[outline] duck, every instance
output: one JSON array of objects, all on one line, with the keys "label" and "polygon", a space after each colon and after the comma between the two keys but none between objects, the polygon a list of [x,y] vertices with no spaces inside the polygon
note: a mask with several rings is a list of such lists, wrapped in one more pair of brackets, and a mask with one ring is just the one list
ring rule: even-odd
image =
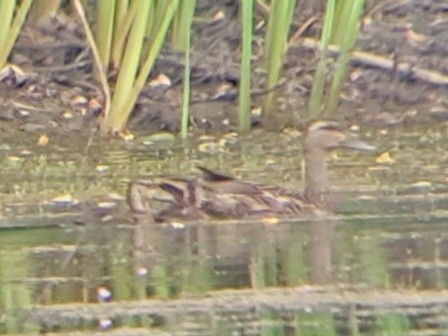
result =
[{"label": "duck", "polygon": [[273,185],[260,184],[243,180],[227,174],[211,170],[205,167],[199,166],[200,176],[193,178],[154,178],[146,180],[138,180],[130,182],[127,192],[127,202],[132,213],[142,216],[148,216],[156,222],[179,220],[236,219],[269,216],[312,216],[317,213],[333,212],[334,202],[331,191],[327,163],[331,152],[337,149],[345,149],[372,152],[377,148],[362,141],[346,127],[336,121],[324,121],[320,120],[311,123],[307,128],[303,141],[303,149],[302,172],[305,186],[303,192],[293,190]]}]

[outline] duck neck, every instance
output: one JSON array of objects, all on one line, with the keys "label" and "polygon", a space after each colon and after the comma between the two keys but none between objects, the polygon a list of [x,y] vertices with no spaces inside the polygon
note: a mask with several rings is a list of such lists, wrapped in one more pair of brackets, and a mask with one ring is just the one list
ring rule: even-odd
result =
[{"label": "duck neck", "polygon": [[329,197],[330,193],[330,186],[327,167],[327,153],[320,149],[312,151],[305,149],[304,158],[302,162],[303,167],[305,185],[304,194],[306,200],[320,208],[327,208],[331,207],[331,202]]}]

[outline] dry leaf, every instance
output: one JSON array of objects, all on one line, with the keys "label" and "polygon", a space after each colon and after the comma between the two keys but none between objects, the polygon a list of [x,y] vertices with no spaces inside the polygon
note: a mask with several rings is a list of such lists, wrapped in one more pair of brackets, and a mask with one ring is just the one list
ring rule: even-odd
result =
[{"label": "dry leaf", "polygon": [[155,87],[164,85],[165,86],[171,86],[172,83],[169,77],[168,77],[164,74],[159,74],[156,78],[150,81],[149,84],[151,87]]},{"label": "dry leaf", "polygon": [[216,21],[221,20],[225,18],[225,16],[224,12],[220,11],[218,11],[213,17],[213,21]]},{"label": "dry leaf", "polygon": [[43,134],[41,135],[40,136],[38,140],[38,145],[41,146],[46,146],[49,142],[49,137],[47,135]]},{"label": "dry leaf", "polygon": [[376,163],[383,164],[391,164],[395,163],[395,160],[392,158],[391,157],[389,152],[385,152],[381,154],[376,158]]}]

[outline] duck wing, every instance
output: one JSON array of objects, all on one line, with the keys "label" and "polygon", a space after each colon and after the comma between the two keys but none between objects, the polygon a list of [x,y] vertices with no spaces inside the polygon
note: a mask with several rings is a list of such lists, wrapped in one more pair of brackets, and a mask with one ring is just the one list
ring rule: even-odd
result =
[{"label": "duck wing", "polygon": [[226,181],[238,180],[234,177],[233,176],[218,172],[216,172],[202,166],[197,166],[198,169],[201,170],[202,174],[202,179],[209,182]]},{"label": "duck wing", "polygon": [[203,200],[203,188],[196,179],[191,180],[167,180],[159,184],[159,188],[169,193],[174,197],[175,203],[179,206],[193,206],[199,207]]},{"label": "duck wing", "polygon": [[246,195],[259,194],[261,191],[258,185],[254,183],[243,181],[242,180],[232,176],[220,173],[215,172],[206,168],[198,166],[198,169],[202,170],[203,175],[199,178],[198,183],[203,187],[205,192],[212,192],[224,194],[241,194]]},{"label": "duck wing", "polygon": [[185,185],[176,184],[171,181],[163,181],[157,186],[161,189],[167,192],[173,196],[174,200],[175,203],[182,204],[188,199],[188,195],[187,194],[188,192]]}]

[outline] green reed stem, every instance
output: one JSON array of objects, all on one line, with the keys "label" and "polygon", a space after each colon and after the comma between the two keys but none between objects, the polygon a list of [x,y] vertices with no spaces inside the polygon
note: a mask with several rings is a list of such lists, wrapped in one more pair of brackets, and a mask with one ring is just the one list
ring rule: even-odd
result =
[{"label": "green reed stem", "polygon": [[325,15],[324,24],[318,49],[319,61],[317,65],[316,71],[308,105],[308,116],[312,118],[316,118],[320,116],[322,110],[323,96],[325,85],[328,65],[327,54],[327,49],[331,38],[335,17],[335,12],[336,0],[328,0]]},{"label": "green reed stem", "polygon": [[[112,69],[116,69],[120,68],[125,47],[126,39],[128,35],[133,22],[137,14],[138,7],[139,3],[134,0],[128,8],[127,4],[127,0],[117,0],[117,4],[115,12],[115,28],[111,53],[111,62],[110,66]],[[150,8],[150,15],[152,12]]]},{"label": "green reed stem", "polygon": [[183,89],[183,98],[181,122],[181,138],[185,140],[188,134],[189,118],[190,92],[190,74],[191,70],[190,65],[190,54],[191,32],[191,26],[193,19],[196,0],[181,0],[181,10],[177,12],[181,14],[182,19],[179,19],[178,25],[181,29],[175,33],[176,37],[184,42],[177,41],[179,46],[183,47],[185,58],[184,70]]},{"label": "green reed stem", "polygon": [[[16,1],[12,0],[2,0],[0,3],[0,21],[2,25],[0,36],[0,70],[4,67],[22,27],[28,12],[32,4],[32,0],[22,0],[16,9]],[[15,10],[16,12],[15,16],[13,15]]]},{"label": "green reed stem", "polygon": [[123,130],[134,105],[136,98],[130,109],[126,106],[127,101],[133,92],[133,85],[138,69],[144,39],[148,16],[150,2],[145,0],[134,0],[138,2],[138,9],[139,15],[136,16],[131,28],[123,59],[117,80],[111,106],[111,110],[109,116],[105,121],[107,127],[110,131],[114,132]]},{"label": "green reed stem", "polygon": [[253,0],[243,0],[242,3],[243,31],[242,56],[241,65],[241,77],[239,91],[239,121],[238,125],[240,133],[247,134],[250,130],[251,107],[250,109],[251,99],[250,93],[251,87],[250,82],[251,78],[250,73],[251,63],[250,59],[252,50],[252,31],[253,9]]},{"label": "green reed stem", "polygon": [[347,74],[348,65],[351,58],[351,52],[354,46],[359,30],[359,19],[364,7],[364,0],[346,0],[344,3],[345,7],[341,9],[342,15],[339,19],[337,32],[339,33],[338,40],[339,42],[340,54],[335,66],[335,71],[329,92],[325,113],[327,115],[331,115],[336,111],[339,101],[341,88]]},{"label": "green reed stem", "polygon": [[[4,0],[0,2],[0,22],[2,22],[2,26],[6,28],[0,30],[0,45],[2,52],[2,54],[5,54],[3,50],[4,50],[4,44],[8,36],[10,26],[12,21],[15,8],[15,0]],[[3,67],[3,65],[0,66]]]},{"label": "green reed stem", "polygon": [[[268,25],[266,41],[268,62],[267,67],[268,79],[267,83],[268,89],[272,89],[278,84],[281,74],[284,59],[287,49],[287,38],[293,15],[296,1],[294,0],[273,0],[271,3],[271,8]],[[263,113],[267,127],[273,129],[277,128],[277,125],[275,113],[275,99],[276,91],[270,90],[271,91],[267,94],[263,103]]]},{"label": "green reed stem", "polygon": [[38,24],[42,20],[46,19],[51,15],[55,15],[60,7],[61,0],[33,0],[33,3],[29,11],[27,16],[27,20],[33,24]]},{"label": "green reed stem", "polygon": [[[140,30],[141,28],[139,23],[138,31],[139,35],[135,42],[140,42],[128,44],[132,41],[132,29],[131,32],[130,41],[128,42],[126,54],[123,60],[123,68],[128,61],[132,61],[131,74],[121,69],[114,96],[117,102],[112,102],[111,118],[106,124],[113,131],[124,129],[127,121],[137,101],[139,95],[143,87],[164,42],[169,27],[173,17],[178,7],[180,0],[170,0],[164,13],[162,24],[154,37],[153,43],[145,60],[142,66],[139,70],[137,78],[134,80],[137,68],[139,55],[142,49],[143,37]],[[149,1],[145,0],[134,0],[140,1],[144,4],[146,2],[149,9]],[[134,54],[138,49],[138,56],[128,55],[128,53]],[[121,79],[125,83],[121,83],[118,89],[118,83]],[[120,79],[121,71],[124,71],[123,78]],[[148,11],[144,12],[139,9],[138,13],[148,13]],[[143,27],[143,34],[147,28]],[[136,23],[138,18],[142,15],[137,15]],[[126,82],[127,78],[130,82]],[[119,90],[123,88],[123,91]]]},{"label": "green reed stem", "polygon": [[116,0],[98,0],[98,11],[97,22],[96,39],[96,43],[100,58],[103,70],[107,69],[109,64],[111,51],[113,32],[115,11],[116,5]]},{"label": "green reed stem", "polygon": [[174,47],[185,51],[185,47],[188,42],[191,35],[191,25],[194,15],[194,11],[196,4],[196,0],[181,0],[178,11],[177,12],[173,19],[172,28],[172,42]]}]

